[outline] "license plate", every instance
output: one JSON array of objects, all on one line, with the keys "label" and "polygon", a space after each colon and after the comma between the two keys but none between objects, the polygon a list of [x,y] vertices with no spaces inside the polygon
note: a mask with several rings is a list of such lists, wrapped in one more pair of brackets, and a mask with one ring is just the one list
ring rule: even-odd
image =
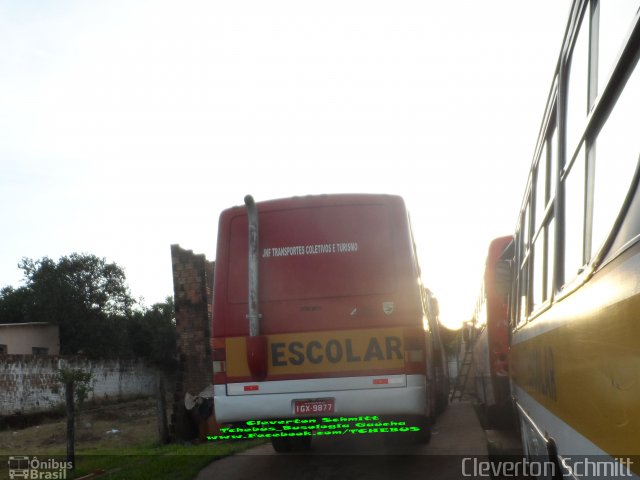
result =
[{"label": "license plate", "polygon": [[331,413],[335,412],[335,399],[331,398],[327,399],[321,399],[299,400],[294,401],[294,413],[297,415],[309,415]]}]

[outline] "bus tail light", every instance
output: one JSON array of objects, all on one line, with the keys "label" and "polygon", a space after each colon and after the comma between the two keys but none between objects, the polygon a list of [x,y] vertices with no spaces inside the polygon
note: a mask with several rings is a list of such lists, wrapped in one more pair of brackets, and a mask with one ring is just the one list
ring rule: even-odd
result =
[{"label": "bus tail light", "polygon": [[424,331],[420,328],[407,328],[404,332],[404,346],[405,374],[426,374],[425,346],[425,336]]},{"label": "bus tail light", "polygon": [[213,383],[218,385],[222,384],[226,384],[226,352],[224,339],[213,339],[212,344],[213,375]]},{"label": "bus tail light", "polygon": [[252,336],[246,337],[246,342],[247,362],[253,379],[258,381],[262,380],[267,376],[268,364],[268,343],[266,335],[256,335]]}]

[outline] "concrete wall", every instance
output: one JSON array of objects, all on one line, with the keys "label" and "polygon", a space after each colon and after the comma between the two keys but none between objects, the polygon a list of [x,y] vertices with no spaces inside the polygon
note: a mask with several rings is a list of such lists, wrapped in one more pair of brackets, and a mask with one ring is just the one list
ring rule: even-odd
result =
[{"label": "concrete wall", "polygon": [[1,355],[0,360],[0,417],[20,413],[25,414],[46,411],[64,404],[64,388],[57,378],[59,368],[81,369],[92,373],[91,385],[94,389],[89,395],[89,400],[112,400],[145,395],[154,395],[156,390],[156,370],[139,361],[133,360],[89,360],[77,357],[15,355]]},{"label": "concrete wall", "polygon": [[48,355],[59,355],[59,330],[58,326],[42,322],[36,323],[0,324],[0,345],[6,345],[6,351],[2,353],[10,354],[31,355],[33,347],[46,348]]}]

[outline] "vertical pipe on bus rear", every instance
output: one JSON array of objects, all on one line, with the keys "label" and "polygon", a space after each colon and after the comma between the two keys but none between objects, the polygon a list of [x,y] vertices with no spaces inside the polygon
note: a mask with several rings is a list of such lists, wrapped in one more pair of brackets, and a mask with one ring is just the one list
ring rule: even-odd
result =
[{"label": "vertical pipe on bus rear", "polygon": [[258,278],[259,268],[258,253],[259,241],[257,208],[252,195],[247,195],[244,200],[247,209],[248,223],[248,307],[249,335],[246,339],[247,364],[254,380],[264,380],[268,372],[268,342],[266,336],[260,334],[260,316],[258,302],[259,283]]},{"label": "vertical pipe on bus rear", "polygon": [[248,221],[248,309],[249,331],[250,336],[254,337],[260,335],[260,328],[258,306],[258,274],[259,270],[258,259],[258,221],[257,210],[254,199],[251,195],[246,195],[244,201],[247,209]]}]

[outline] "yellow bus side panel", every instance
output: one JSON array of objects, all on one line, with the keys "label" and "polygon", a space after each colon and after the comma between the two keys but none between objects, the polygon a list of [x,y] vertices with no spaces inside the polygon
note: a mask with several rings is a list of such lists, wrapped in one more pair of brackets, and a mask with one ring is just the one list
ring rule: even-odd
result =
[{"label": "yellow bus side panel", "polygon": [[510,358],[512,380],[550,411],[592,442],[611,455],[640,454],[640,296],[634,296],[614,304],[607,308],[576,316],[558,327],[512,346]]}]

